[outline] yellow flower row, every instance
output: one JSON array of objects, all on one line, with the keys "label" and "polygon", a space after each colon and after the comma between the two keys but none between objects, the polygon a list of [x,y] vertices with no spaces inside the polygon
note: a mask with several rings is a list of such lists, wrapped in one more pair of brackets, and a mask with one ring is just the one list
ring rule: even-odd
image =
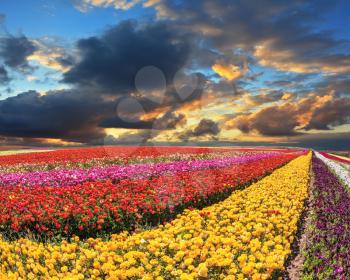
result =
[{"label": "yellow flower row", "polygon": [[0,241],[0,273],[7,279],[162,279],[267,279],[275,270],[282,269],[286,258],[290,253],[290,247],[297,229],[297,224],[307,193],[311,154],[300,157],[244,190],[235,192],[226,200],[201,210],[186,211],[171,223],[152,229],[133,234],[123,233],[111,236],[111,240],[89,239],[83,242],[76,238],[70,243],[63,241],[60,245],[39,243],[25,239],[12,242]]}]

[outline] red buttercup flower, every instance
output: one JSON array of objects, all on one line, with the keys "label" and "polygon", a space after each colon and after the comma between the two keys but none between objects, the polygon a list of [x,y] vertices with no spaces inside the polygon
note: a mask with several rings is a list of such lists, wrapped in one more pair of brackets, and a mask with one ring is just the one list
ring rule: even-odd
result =
[{"label": "red buttercup flower", "polygon": [[[67,187],[63,185],[59,187],[45,186],[8,186],[0,188],[0,199],[2,203],[0,210],[0,226],[6,231],[27,232],[29,231],[40,236],[50,233],[54,235],[77,235],[92,236],[109,232],[111,228],[116,232],[124,230],[133,230],[136,224],[143,223],[160,223],[171,220],[176,214],[180,213],[186,208],[192,210],[223,199],[236,188],[258,179],[299,155],[295,153],[282,153],[273,157],[268,157],[253,161],[244,162],[229,166],[190,171],[185,170],[171,174],[165,174],[148,178],[127,178],[117,182],[107,181],[91,181]],[[64,158],[63,153],[68,160],[81,160],[86,152],[73,151],[72,154],[60,151],[52,154],[39,155],[42,160],[57,155],[58,162]],[[165,154],[174,153],[176,149],[160,149]],[[153,155],[145,147],[140,154]],[[202,217],[209,216],[210,212],[199,212]],[[28,158],[34,161],[35,157],[26,155],[21,160]],[[179,152],[188,153],[192,150],[187,148]],[[4,160],[0,165],[12,161],[8,159]],[[279,214],[274,209],[271,214]],[[102,152],[99,150],[90,150],[98,153]],[[204,151],[197,148],[193,151]],[[111,154],[122,149],[118,148]],[[123,151],[126,157],[127,152]],[[17,161],[12,157],[13,162]]]}]

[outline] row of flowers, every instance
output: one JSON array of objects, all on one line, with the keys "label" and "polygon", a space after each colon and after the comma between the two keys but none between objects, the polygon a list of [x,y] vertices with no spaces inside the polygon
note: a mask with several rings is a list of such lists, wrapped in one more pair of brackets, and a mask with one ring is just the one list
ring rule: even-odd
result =
[{"label": "row of flowers", "polygon": [[327,166],[340,180],[344,185],[350,189],[350,174],[349,170],[345,168],[339,163],[334,161],[327,158],[322,154],[318,152],[315,152],[316,157],[317,157],[324,162]]},{"label": "row of flowers", "polygon": [[86,182],[102,181],[109,180],[113,182],[117,182],[122,179],[131,178],[142,178],[162,175],[165,174],[175,174],[178,172],[186,172],[214,168],[222,168],[238,164],[249,162],[255,162],[262,159],[271,158],[281,155],[280,153],[259,153],[257,154],[247,155],[214,159],[181,161],[150,164],[142,164],[120,165],[98,167],[93,167],[85,169],[80,168],[74,169],[65,169],[45,171],[38,171],[22,173],[6,173],[0,174],[0,186],[6,187],[15,185],[28,186],[72,186]]},{"label": "row of flowers", "polygon": [[5,156],[14,155],[23,154],[39,152],[47,152],[52,150],[40,149],[31,149],[27,148],[29,149],[22,149],[4,150],[0,150],[0,156]]},{"label": "row of flowers", "polygon": [[338,156],[343,157],[346,159],[350,159],[350,152],[346,151],[332,151],[332,154],[334,154]]},{"label": "row of flowers", "polygon": [[311,219],[310,224],[307,230],[308,237],[308,244],[306,250],[304,267],[303,269],[304,279],[337,279],[344,280],[349,279],[350,271],[350,198],[348,191],[342,185],[336,177],[319,158],[313,157],[313,170],[315,177],[315,183],[312,191],[310,207]]},{"label": "row of flowers", "polygon": [[47,279],[56,277],[56,279],[203,279],[266,279],[276,276],[279,271],[284,269],[284,263],[291,250],[291,244],[295,237],[298,222],[307,193],[311,154],[298,158],[242,191],[236,191],[226,200],[201,210],[187,210],[171,222],[153,229],[131,234],[124,232],[113,236],[107,241],[91,238],[85,241],[75,238],[70,242],[63,241],[59,244],[45,244],[23,239],[10,242],[0,241],[0,272],[8,279]]},{"label": "row of flowers", "polygon": [[46,164],[41,163],[37,164],[28,164],[26,163],[14,165],[8,165],[0,166],[0,173],[21,173],[37,171],[43,171],[67,169],[72,169],[81,168],[85,169],[95,167],[102,167],[114,165],[139,164],[143,164],[167,162],[179,161],[188,160],[210,159],[237,156],[245,154],[246,155],[250,154],[263,153],[263,151],[247,152],[241,152],[233,150],[233,151],[220,152],[218,151],[213,151],[205,153],[190,153],[186,154],[182,153],[176,153],[168,155],[149,156],[141,157],[131,157],[126,159],[118,157],[103,158],[99,158],[91,159],[79,162],[80,161],[70,162],[58,162]]},{"label": "row of flowers", "polygon": [[0,210],[0,231],[10,236],[16,237],[30,233],[40,237],[49,236],[57,237],[77,235],[84,237],[103,235],[124,230],[134,230],[137,225],[157,224],[172,219],[177,213],[181,213],[184,209],[192,207],[197,208],[217,202],[227,197],[233,190],[243,186],[254,180],[258,180],[263,176],[296,157],[295,155],[282,155],[278,156],[261,158],[254,161],[240,160],[236,165],[224,168],[208,169],[190,172],[186,171],[151,178],[135,179],[125,179],[116,184],[109,182],[89,182],[69,187],[34,186],[30,188],[14,186],[0,189],[0,199],[2,203]]},{"label": "row of flowers", "polygon": [[[46,164],[51,164],[73,162],[82,162],[94,159],[111,158],[116,158],[123,159],[127,163],[129,159],[141,157],[168,155],[176,153],[180,154],[195,153],[206,153],[218,150],[216,148],[196,147],[146,147],[132,146],[128,147],[108,146],[103,146],[101,147],[93,147],[70,149],[66,149],[44,152],[36,152],[25,154],[2,156],[0,158],[0,166],[5,166],[21,164],[37,164],[41,163]],[[223,148],[219,151],[230,151],[233,149],[227,148]]]},{"label": "row of flowers", "polygon": [[323,156],[328,159],[340,162],[344,164],[350,164],[350,157],[349,159],[344,157],[333,155],[328,153],[322,152],[323,153],[319,153]]}]

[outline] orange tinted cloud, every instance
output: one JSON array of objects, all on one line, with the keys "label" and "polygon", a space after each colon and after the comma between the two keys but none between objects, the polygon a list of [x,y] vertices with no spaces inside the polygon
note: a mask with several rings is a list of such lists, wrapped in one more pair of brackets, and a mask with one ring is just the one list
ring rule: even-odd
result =
[{"label": "orange tinted cloud", "polygon": [[212,66],[212,70],[220,76],[225,79],[231,81],[235,80],[241,77],[243,73],[240,67],[232,64],[223,64],[217,63]]},{"label": "orange tinted cloud", "polygon": [[225,125],[225,129],[238,129],[242,132],[248,134],[258,133],[259,135],[270,136],[291,136],[303,133],[307,130],[312,129],[318,129],[327,130],[334,126],[345,124],[350,117],[350,101],[348,98],[338,97],[332,92],[331,93],[321,96],[312,93],[292,103],[287,102],[277,105],[268,106],[254,112],[238,115],[228,120]]},{"label": "orange tinted cloud", "polygon": [[60,60],[60,59],[64,58],[66,54],[64,49],[60,47],[51,47],[47,45],[39,40],[32,40],[33,44],[37,47],[37,50],[31,55],[27,57],[28,62],[29,61],[34,61],[41,65],[54,70],[62,72],[66,72],[71,69],[70,68],[69,66],[63,64]]},{"label": "orange tinted cloud", "polygon": [[275,40],[267,40],[262,42],[257,46],[256,46],[253,54],[256,58],[259,64],[267,67],[271,67],[279,70],[284,71],[299,73],[316,73],[320,72],[331,73],[344,73],[350,71],[350,58],[348,57],[344,58],[341,63],[336,62],[338,57],[320,58],[316,60],[306,59],[299,58],[292,50],[288,49],[281,49],[275,48]]}]

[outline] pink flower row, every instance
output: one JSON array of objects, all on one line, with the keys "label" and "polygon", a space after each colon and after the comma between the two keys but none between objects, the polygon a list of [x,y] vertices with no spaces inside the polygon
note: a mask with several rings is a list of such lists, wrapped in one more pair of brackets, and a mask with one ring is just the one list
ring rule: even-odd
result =
[{"label": "pink flower row", "polygon": [[94,167],[86,169],[61,170],[39,171],[23,173],[10,173],[0,174],[0,186],[13,186],[17,185],[26,186],[70,186],[79,184],[90,181],[102,181],[111,180],[113,183],[126,178],[138,178],[138,179],[166,174],[174,174],[178,172],[193,171],[205,169],[227,167],[236,164],[246,163],[280,155],[281,153],[273,152],[262,153],[244,156],[232,157],[204,160],[193,160],[151,164],[135,164],[123,166]]}]

